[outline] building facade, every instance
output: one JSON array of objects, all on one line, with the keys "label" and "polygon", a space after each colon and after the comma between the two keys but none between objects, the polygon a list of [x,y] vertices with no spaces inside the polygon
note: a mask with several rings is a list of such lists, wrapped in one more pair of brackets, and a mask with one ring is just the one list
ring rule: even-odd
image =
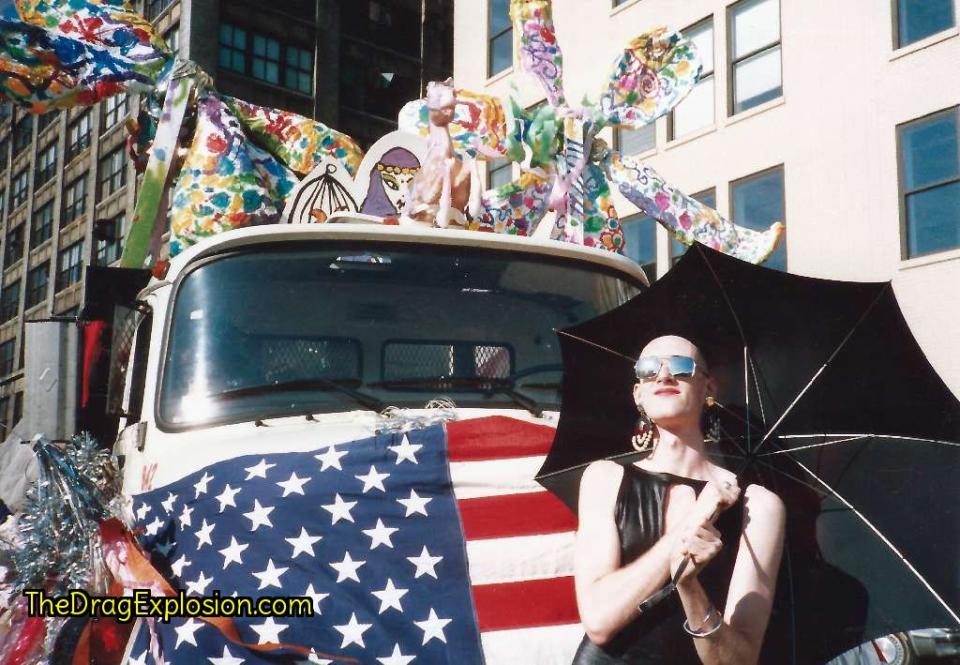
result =
[{"label": "building facade", "polygon": [[[827,1],[819,0],[554,0],[554,17],[563,54],[567,99],[598,98],[609,64],[632,37],[662,24],[682,30],[695,41],[704,63],[699,84],[674,112],[641,131],[606,131],[600,135],[616,147],[649,163],[668,181],[742,225],[759,228],[781,219],[787,226],[786,242],[767,264],[793,273],[824,278],[870,281],[891,280],[907,320],[933,366],[960,397],[960,108],[958,0]],[[457,86],[507,98],[514,85],[523,107],[539,104],[545,97],[537,83],[519,70],[508,12],[509,0],[456,2],[454,70]],[[614,200],[628,239],[627,253],[643,265],[652,279],[664,274],[684,249],[616,192]],[[489,165],[488,183],[498,184],[516,177],[518,166],[500,162]]]},{"label": "building facade", "polygon": [[[396,126],[396,114],[405,102],[419,97],[426,81],[447,78],[452,72],[452,4],[446,0],[288,0],[274,4],[240,0],[137,0],[137,5],[181,58],[193,60],[213,76],[220,91],[249,101],[305,114],[351,135],[365,147]],[[113,265],[118,261],[135,201],[138,179],[125,150],[124,120],[139,108],[138,97],[120,95],[92,107],[34,116],[10,105],[0,105],[0,363],[0,440],[23,413],[23,337],[25,321],[77,314],[83,299],[85,265]]]}]

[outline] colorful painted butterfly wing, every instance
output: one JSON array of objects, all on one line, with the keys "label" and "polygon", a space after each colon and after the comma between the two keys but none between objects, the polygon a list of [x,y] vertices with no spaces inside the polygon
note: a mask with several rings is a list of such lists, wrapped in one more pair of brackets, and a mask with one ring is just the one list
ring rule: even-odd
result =
[{"label": "colorful painted butterfly wing", "polygon": [[524,70],[536,78],[544,88],[549,104],[554,107],[565,106],[566,102],[563,86],[563,60],[552,16],[552,4],[550,0],[511,0],[510,11],[515,35],[519,37],[521,62]]}]

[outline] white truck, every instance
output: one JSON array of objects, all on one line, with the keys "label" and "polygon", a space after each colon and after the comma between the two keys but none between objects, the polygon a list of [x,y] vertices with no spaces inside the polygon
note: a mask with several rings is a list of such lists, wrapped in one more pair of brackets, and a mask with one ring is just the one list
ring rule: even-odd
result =
[{"label": "white truck", "polygon": [[[246,582],[259,594],[311,595],[319,613],[307,630],[293,620],[236,619],[241,637],[252,642],[281,641],[338,653],[364,662],[485,663],[568,663],[582,635],[572,598],[572,524],[534,479],[559,412],[561,367],[556,330],[592,318],[625,302],[648,284],[641,267],[624,256],[559,242],[468,231],[386,225],[356,214],[320,224],[253,227],[216,236],[176,256],[163,279],[155,279],[140,293],[115,453],[119,456],[129,508],[158,567],[189,595],[245,593]],[[479,423],[466,456],[439,459],[459,511],[429,530],[462,529],[464,570],[447,554],[447,578],[429,567],[432,535],[413,528],[446,499],[405,472],[427,464],[419,455],[433,445],[418,437],[437,422]],[[177,631],[161,641],[168,662],[207,662],[207,656],[226,657],[219,642],[199,644]],[[334,484],[351,451],[373,445],[374,457],[346,475],[355,486]],[[440,606],[459,583],[474,591],[465,601],[465,619]],[[518,535],[496,529],[525,515],[534,524]],[[149,642],[141,630],[128,651],[136,663]],[[537,446],[503,452],[505,440],[536,438]],[[283,469],[297,455],[308,460],[307,471]],[[305,518],[280,526],[284,506]],[[226,654],[260,661],[225,641]],[[383,498],[394,479],[404,482],[396,498]],[[230,464],[243,468],[237,481],[223,480]],[[320,546],[329,547],[335,560],[322,561]],[[564,606],[548,610],[539,593]]]}]

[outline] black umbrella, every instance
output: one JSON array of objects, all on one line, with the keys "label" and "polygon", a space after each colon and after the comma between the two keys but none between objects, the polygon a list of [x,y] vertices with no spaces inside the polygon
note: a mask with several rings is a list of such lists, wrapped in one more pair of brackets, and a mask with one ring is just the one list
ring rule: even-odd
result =
[{"label": "black umbrella", "polygon": [[763,662],[821,663],[864,640],[915,628],[960,626],[960,511],[957,499],[960,482],[960,406],[914,340],[900,310],[890,283],[853,283],[801,277],[757,267],[696,244],[668,274],[632,301],[600,317],[559,332],[564,366],[562,411],[553,446],[537,478],[574,508],[582,469],[592,460],[630,456],[636,413],[631,394],[634,379],[632,361],[646,342],[665,333],[683,336],[698,344],[718,380],[723,440],[714,450],[728,468],[741,473],[741,485],[758,481],[778,493],[787,505],[786,549]]}]

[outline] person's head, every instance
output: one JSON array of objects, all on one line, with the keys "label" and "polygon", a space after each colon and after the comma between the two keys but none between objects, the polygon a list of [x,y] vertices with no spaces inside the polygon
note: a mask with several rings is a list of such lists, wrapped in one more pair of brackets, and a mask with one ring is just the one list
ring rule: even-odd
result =
[{"label": "person's head", "polygon": [[714,397],[716,393],[716,381],[710,376],[708,366],[700,350],[689,340],[676,336],[663,336],[653,340],[644,347],[637,364],[639,377],[633,391],[634,400],[658,426],[677,431],[699,426],[708,396]]}]

